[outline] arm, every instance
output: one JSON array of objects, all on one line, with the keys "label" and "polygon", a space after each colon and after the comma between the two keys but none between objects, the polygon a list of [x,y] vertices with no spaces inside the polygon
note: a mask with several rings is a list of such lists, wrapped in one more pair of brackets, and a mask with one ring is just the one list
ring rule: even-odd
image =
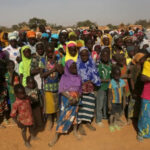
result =
[{"label": "arm", "polygon": [[30,75],[34,75],[32,76],[39,74],[41,72],[41,68],[37,67],[39,68],[33,69],[31,69],[30,73],[32,74]]},{"label": "arm", "polygon": [[45,72],[44,73],[43,69],[41,69],[40,74],[41,78],[45,78],[49,76],[51,73],[55,72],[55,68],[52,69],[52,70]]},{"label": "arm", "polygon": [[125,109],[126,103],[126,91],[124,86],[123,91],[123,111]]},{"label": "arm", "polygon": [[150,77],[143,75],[142,74],[141,79],[143,82],[150,82]]}]

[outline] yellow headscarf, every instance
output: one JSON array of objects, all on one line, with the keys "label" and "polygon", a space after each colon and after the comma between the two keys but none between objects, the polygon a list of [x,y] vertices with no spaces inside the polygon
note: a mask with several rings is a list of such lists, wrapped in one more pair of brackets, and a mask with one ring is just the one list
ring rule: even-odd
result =
[{"label": "yellow headscarf", "polygon": [[69,52],[68,47],[70,44],[75,44],[73,45],[77,46],[76,42],[72,41],[71,41],[67,43],[66,50],[65,62],[66,62],[71,59],[72,60],[76,62],[78,57],[78,51],[76,55],[77,56],[72,57]]},{"label": "yellow headscarf", "polygon": [[144,64],[142,74],[146,76],[150,77],[150,60],[148,59],[147,59]]}]

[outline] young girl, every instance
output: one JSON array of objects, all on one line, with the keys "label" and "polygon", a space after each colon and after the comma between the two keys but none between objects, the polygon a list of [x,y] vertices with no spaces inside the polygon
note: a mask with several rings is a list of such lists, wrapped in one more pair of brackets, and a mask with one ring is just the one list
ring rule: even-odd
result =
[{"label": "young girl", "polygon": [[7,64],[7,72],[5,76],[7,84],[7,86],[9,97],[11,109],[12,109],[12,106],[15,100],[14,90],[14,86],[18,84],[19,84],[19,75],[15,72],[14,68],[15,70],[15,63],[11,60],[9,60]]},{"label": "young girl", "polygon": [[[77,63],[78,74],[81,76],[82,82],[82,97],[81,104],[82,102],[80,109],[79,107],[78,118],[78,122],[81,123],[84,121],[85,121],[87,127],[92,130],[96,130],[91,124],[93,117],[94,117],[95,103],[94,86],[100,86],[100,78],[95,64],[91,57],[89,52],[87,48],[86,47],[82,47],[80,50],[80,54]],[[81,134],[85,135],[86,134],[82,127],[82,123],[80,126],[80,130]]]},{"label": "young girl", "polygon": [[102,118],[107,119],[107,107],[108,107],[107,103],[108,87],[111,76],[112,65],[110,61],[110,53],[109,49],[108,49],[101,51],[101,62],[98,67],[100,78],[101,76],[101,86],[98,91],[97,95],[96,104],[96,123],[100,126],[104,125],[102,123]]},{"label": "young girl", "polygon": [[120,128],[117,123],[117,121],[121,120],[120,119],[120,115],[124,109],[125,107],[125,83],[123,79],[121,79],[121,72],[119,67],[117,66],[116,66],[112,68],[112,79],[109,84],[108,91],[108,105],[110,116],[109,120],[110,122],[110,127],[109,127],[111,132],[115,131],[115,129],[118,129],[119,131]]},{"label": "young girl", "polygon": [[79,99],[81,92],[81,78],[77,75],[77,71],[76,64],[73,60],[68,60],[66,63],[64,75],[62,75],[59,86],[59,93],[61,93],[61,110],[59,119],[57,125],[56,130],[56,134],[54,139],[49,144],[49,146],[53,146],[57,141],[60,134],[67,133],[73,124],[74,126],[74,134],[77,138],[81,138],[80,137],[77,133],[77,115]]},{"label": "young girl", "polygon": [[101,48],[100,44],[96,44],[93,46],[92,57],[93,59],[97,66],[98,66],[100,62],[100,58]]},{"label": "young girl", "polygon": [[25,92],[25,88],[20,84],[19,84],[14,87],[15,97],[16,95],[16,101],[14,102],[12,110],[10,115],[14,120],[17,124],[19,128],[21,128],[23,140],[24,140],[26,148],[27,147],[31,147],[29,140],[26,134],[28,128],[31,136],[31,137],[34,136],[33,128],[32,126],[33,124],[32,111],[30,103],[30,101],[27,97]]},{"label": "young girl", "polygon": [[39,67],[42,68],[41,75],[41,76],[44,80],[44,90],[45,100],[44,105],[45,109],[44,111],[50,121],[50,130],[53,126],[53,121],[52,121],[54,114],[56,114],[58,111],[58,90],[59,74],[63,72],[61,65],[59,65],[57,60],[55,56],[54,49],[48,45],[46,53],[46,57],[41,59],[40,64],[39,62]]},{"label": "young girl", "polygon": [[19,70],[20,78],[21,82],[24,87],[26,86],[26,78],[31,75],[30,74],[31,60],[31,51],[29,46],[23,46],[21,50],[22,61],[19,65]]},{"label": "young girl", "polygon": [[31,102],[32,114],[33,114],[34,124],[34,128],[35,130],[40,129],[42,129],[43,122],[42,119],[42,115],[41,111],[40,102],[39,92],[36,81],[35,82],[34,77],[30,76],[28,77],[27,78],[27,86],[25,88],[26,93],[29,98]]}]

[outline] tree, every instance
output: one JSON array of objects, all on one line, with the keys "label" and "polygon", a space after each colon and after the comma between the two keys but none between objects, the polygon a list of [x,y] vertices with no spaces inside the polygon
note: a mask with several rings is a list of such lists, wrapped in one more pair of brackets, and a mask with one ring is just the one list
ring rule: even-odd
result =
[{"label": "tree", "polygon": [[47,25],[47,21],[45,19],[41,19],[34,17],[35,18],[31,18],[28,23],[28,24],[30,28],[35,28],[39,26],[39,25],[43,25],[46,26]]},{"label": "tree", "polygon": [[19,26],[17,25],[12,25],[11,29],[12,27],[12,30],[19,30]]},{"label": "tree", "polygon": [[24,22],[19,23],[18,25],[20,29],[26,26],[28,26],[28,23]]},{"label": "tree", "polygon": [[92,22],[89,20],[84,20],[86,21],[81,21],[77,22],[76,26],[79,27],[87,26],[85,27],[89,26],[93,26],[92,25],[96,26],[96,23]]},{"label": "tree", "polygon": [[139,20],[134,23],[137,25],[141,25],[145,28],[150,26],[150,21],[148,21],[144,19],[143,20]]}]

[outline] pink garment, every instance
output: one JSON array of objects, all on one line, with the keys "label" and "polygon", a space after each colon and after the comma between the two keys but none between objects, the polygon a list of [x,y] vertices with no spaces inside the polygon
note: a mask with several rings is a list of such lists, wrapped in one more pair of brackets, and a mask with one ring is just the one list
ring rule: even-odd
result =
[{"label": "pink garment", "polygon": [[95,62],[97,62],[95,61],[100,59],[100,57],[97,53],[96,51],[92,51],[92,58]]},{"label": "pink garment", "polygon": [[150,100],[150,82],[144,84],[144,88],[141,96],[143,99]]}]

